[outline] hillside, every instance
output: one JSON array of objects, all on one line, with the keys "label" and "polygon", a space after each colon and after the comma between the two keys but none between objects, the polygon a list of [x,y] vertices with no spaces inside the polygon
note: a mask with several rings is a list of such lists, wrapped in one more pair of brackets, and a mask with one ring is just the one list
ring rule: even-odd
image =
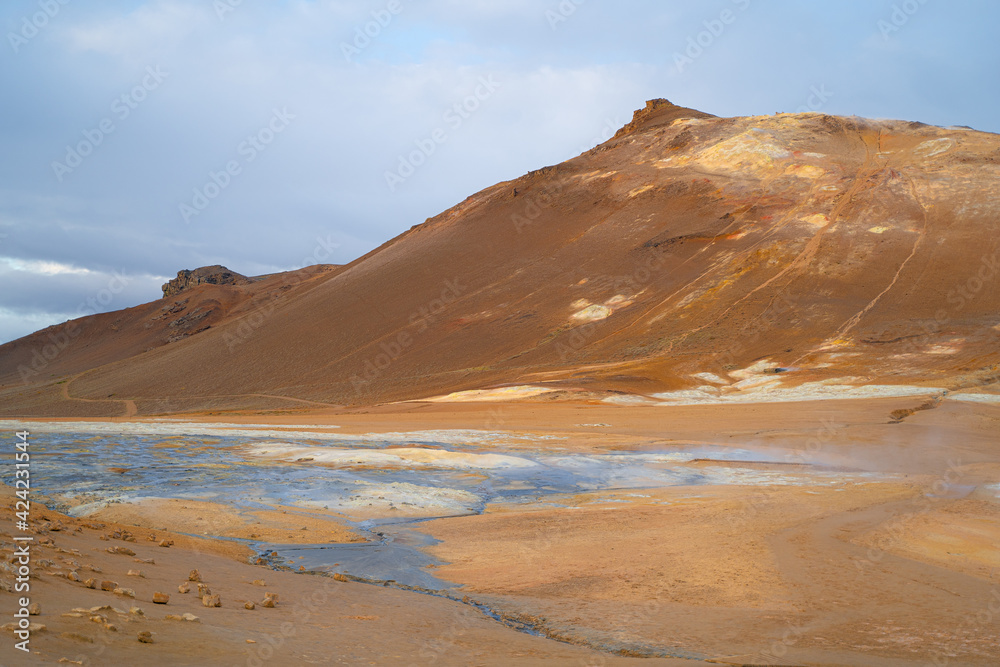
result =
[{"label": "hillside", "polygon": [[154,303],[79,321],[79,333],[37,374],[18,373],[59,327],[0,346],[0,414],[17,416],[156,414],[210,409],[288,408],[313,404],[363,405],[513,385],[531,385],[596,400],[647,402],[778,396],[794,387],[820,393],[845,387],[884,386],[954,389],[995,385],[1000,361],[1000,136],[966,129],[808,113],[721,119],[655,99],[609,141],[576,158],[488,188],[346,266],[291,281],[287,273],[248,285],[201,284]]}]

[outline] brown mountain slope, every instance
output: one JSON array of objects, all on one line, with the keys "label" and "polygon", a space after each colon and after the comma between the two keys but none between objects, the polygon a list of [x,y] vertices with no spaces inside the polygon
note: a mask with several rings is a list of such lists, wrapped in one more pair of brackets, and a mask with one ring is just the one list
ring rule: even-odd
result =
[{"label": "brown mountain slope", "polygon": [[[840,385],[909,384],[950,388],[995,382],[1000,354],[1000,223],[1000,136],[965,129],[807,114],[722,119],[655,100],[610,141],[574,159],[486,189],[272,308],[252,326],[237,318],[172,344],[141,352],[135,326],[126,335],[136,356],[90,358],[75,345],[46,381],[93,367],[69,383],[66,398],[132,401],[141,413],[232,406],[295,404],[274,397],[339,404],[359,404],[418,398],[506,384],[649,394],[700,387],[697,396],[824,382]],[[24,340],[0,347],[0,374],[6,414],[30,414],[41,405],[69,409],[52,387],[19,384],[9,350]]]}]

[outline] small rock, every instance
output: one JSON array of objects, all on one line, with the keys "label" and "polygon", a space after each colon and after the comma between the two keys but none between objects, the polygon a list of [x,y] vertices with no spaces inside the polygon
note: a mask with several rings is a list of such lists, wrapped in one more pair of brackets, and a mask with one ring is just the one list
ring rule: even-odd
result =
[{"label": "small rock", "polygon": [[200,582],[202,581],[200,573],[198,569],[193,569],[189,574],[189,581],[194,582]]},{"label": "small rock", "polygon": [[184,613],[182,616],[183,620],[190,622],[200,622],[200,618],[190,613]]},{"label": "small rock", "polygon": [[344,575],[340,573],[335,573],[333,576],[334,580],[340,582],[345,582],[349,581],[347,577]]},{"label": "small rock", "polygon": [[135,590],[128,588],[123,588],[119,587],[114,590],[114,594],[130,598],[135,598]]},{"label": "small rock", "polygon": [[97,588],[97,584],[96,579],[92,578],[90,578],[83,582],[84,586],[90,589],[95,589]]},{"label": "small rock", "polygon": [[169,603],[169,595],[164,593],[158,592],[153,593],[153,600],[152,600],[154,604],[164,604],[164,605]]},{"label": "small rock", "polygon": [[173,543],[173,541],[164,539],[165,540],[161,540],[158,544],[160,547],[169,548]]},{"label": "small rock", "polygon": [[134,562],[139,563],[154,565],[156,561],[152,558],[144,559],[140,558],[136,558],[135,557]]},{"label": "small rock", "polygon": [[70,581],[79,582],[80,578],[77,572],[76,571],[72,571],[68,573],[67,577]]},{"label": "small rock", "polygon": [[267,608],[274,608],[278,600],[278,595],[270,592],[266,592],[264,600],[261,602],[261,606]]},{"label": "small rock", "polygon": [[28,606],[28,611],[29,615],[37,616],[41,614],[41,607],[40,603],[36,602],[32,603]]},{"label": "small rock", "polygon": [[118,630],[117,626],[109,622],[103,625],[104,629],[105,629],[111,632],[117,632]]},{"label": "small rock", "polygon": [[154,643],[151,632],[149,631],[140,631],[138,634],[138,641],[141,643],[147,643],[149,644]]},{"label": "small rock", "polygon": [[202,602],[205,607],[221,607],[221,599],[219,595],[206,595],[202,597]]},{"label": "small rock", "polygon": [[107,580],[103,580],[100,585],[101,590],[106,591],[112,591],[118,587],[117,583]]},{"label": "small rock", "polygon": [[206,584],[200,583],[198,585],[198,592],[199,596],[212,595],[210,588]]},{"label": "small rock", "polygon": [[130,607],[129,614],[135,616],[144,617],[145,615],[143,610],[136,606]]},{"label": "small rock", "polygon": [[145,578],[145,575],[139,570],[130,570],[127,572],[127,576],[133,576],[138,577]]},{"label": "small rock", "polygon": [[266,586],[266,584],[264,580],[258,579],[251,582],[256,586],[262,586],[260,587]]},{"label": "small rock", "polygon": [[[35,623],[29,623],[29,625],[26,629],[30,632],[41,632],[47,629],[46,625]],[[12,631],[23,630],[18,623],[8,623],[0,627],[1,630]]]},{"label": "small rock", "polygon": [[186,582],[178,586],[178,592],[182,594],[187,594],[190,590],[190,585]]},{"label": "small rock", "polygon": [[247,601],[244,606],[245,606],[245,609],[250,610],[254,610],[255,608],[255,604],[251,601]]}]

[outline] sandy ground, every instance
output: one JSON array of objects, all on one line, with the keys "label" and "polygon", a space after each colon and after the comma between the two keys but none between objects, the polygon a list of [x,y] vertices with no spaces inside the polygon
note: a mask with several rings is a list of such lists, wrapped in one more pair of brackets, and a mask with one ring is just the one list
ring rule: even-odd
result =
[{"label": "sandy ground", "polygon": [[[892,412],[916,407],[919,397],[858,401],[755,405],[643,407],[548,403],[402,404],[364,410],[192,416],[195,421],[327,426],[336,424],[344,434],[465,428],[553,436],[552,446],[574,451],[657,449],[667,444],[717,444],[755,450],[783,464],[750,464],[751,470],[786,465],[790,475],[813,463],[844,473],[823,485],[722,486],[616,490],[545,498],[546,502],[490,505],[483,515],[434,520],[421,528],[441,541],[430,550],[445,563],[433,573],[463,586],[458,593],[514,617],[535,622],[545,638],[516,632],[466,604],[409,591],[267,569],[235,544],[167,533],[211,516],[218,534],[272,529],[285,540],[302,527],[337,539],[351,535],[338,518],[317,513],[284,523],[289,507],[238,515],[188,500],[111,506],[100,518],[63,519],[63,530],[38,532],[55,543],[36,547],[32,597],[43,604],[31,662],[18,662],[10,639],[0,649],[3,664],[48,664],[66,658],[90,664],[256,664],[271,639],[280,644],[268,664],[697,664],[697,659],[727,664],[812,665],[996,665],[1000,660],[1000,446],[1000,406],[947,400],[893,424]],[[176,592],[193,567],[222,599],[222,608],[205,608],[192,593]],[[135,600],[65,579],[69,570],[135,590]],[[279,593],[277,608],[244,610],[244,600],[262,601],[264,591]],[[132,523],[135,543],[114,539],[114,521]],[[165,614],[197,614],[197,622],[164,620]],[[157,591],[172,595],[166,607],[150,603]],[[109,545],[135,550],[135,557],[107,553]],[[76,617],[73,608],[117,607]],[[152,630],[155,644],[137,642],[140,630]],[[89,615],[105,615],[115,631],[91,621]],[[13,594],[0,592],[3,608],[13,608]],[[323,593],[313,610],[302,606],[311,595]],[[156,546],[161,539],[175,540],[169,549]],[[673,654],[692,658],[629,657]],[[719,465],[700,460],[690,467]]]}]

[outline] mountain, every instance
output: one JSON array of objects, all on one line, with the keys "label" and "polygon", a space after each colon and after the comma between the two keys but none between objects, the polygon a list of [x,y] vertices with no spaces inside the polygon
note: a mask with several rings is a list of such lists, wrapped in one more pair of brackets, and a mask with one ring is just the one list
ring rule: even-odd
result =
[{"label": "mountain", "polygon": [[[960,127],[935,127],[913,122],[840,117],[814,113],[724,119],[654,99],[609,141],[573,159],[485,189],[346,266],[232,285],[195,284],[149,305],[87,318],[0,346],[0,410],[8,416],[153,414],[191,410],[373,404],[515,385],[546,388],[549,398],[576,397],[617,402],[710,401],[816,395],[868,387],[870,393],[993,386],[1000,376],[1000,136]],[[24,366],[70,324],[80,330],[39,373],[23,377]]]}]

